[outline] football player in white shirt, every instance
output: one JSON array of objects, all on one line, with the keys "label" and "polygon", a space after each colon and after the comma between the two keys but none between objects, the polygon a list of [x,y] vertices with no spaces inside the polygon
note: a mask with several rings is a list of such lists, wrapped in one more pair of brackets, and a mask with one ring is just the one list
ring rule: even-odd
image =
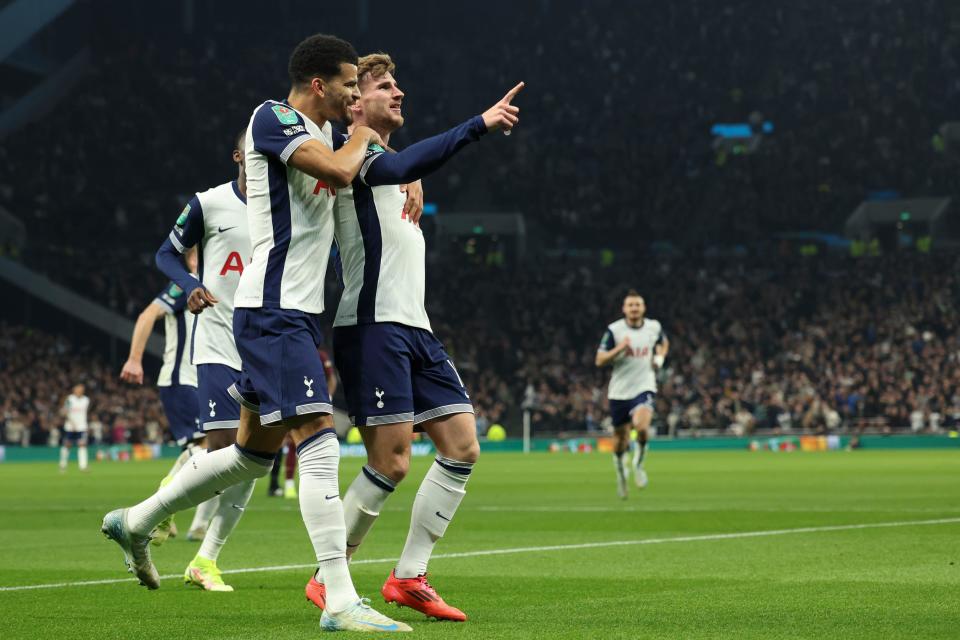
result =
[{"label": "football player in white shirt", "polygon": [[[247,228],[244,142],[247,134],[245,129],[235,140],[231,156],[239,171],[236,179],[195,195],[188,203],[178,218],[173,229],[156,254],[156,265],[185,291],[186,307],[195,315],[191,317],[193,344],[191,362],[196,367],[198,382],[198,410],[201,427],[206,437],[207,452],[234,446],[239,425],[239,406],[229,395],[227,389],[239,380],[241,364],[233,336],[233,299],[244,264],[250,257],[250,242]],[[204,533],[201,548],[185,570],[184,581],[209,591],[233,591],[224,581],[216,560],[229,535],[237,525],[254,489],[255,479],[228,487],[219,497],[217,508]],[[197,247],[200,268],[198,278],[193,277],[184,266],[181,254],[193,247]]]},{"label": "football player in white shirt", "polygon": [[656,370],[662,367],[669,350],[669,342],[659,322],[645,317],[645,301],[636,291],[632,290],[625,296],[622,309],[624,317],[608,326],[600,343],[595,361],[596,367],[613,366],[608,392],[611,417],[615,431],[614,460],[620,498],[627,498],[627,477],[629,473],[624,460],[626,452],[630,447],[630,431],[637,430],[637,446],[633,461],[636,486],[643,489],[648,483],[647,475],[643,467],[657,390]]},{"label": "football player in white shirt", "polygon": [[[422,231],[404,208],[405,196],[396,185],[423,174],[408,171],[414,165],[436,169],[458,150],[492,130],[513,128],[517,121],[518,108],[509,104],[522,87],[522,82],[490,109],[443,134],[419,142],[396,154],[372,147],[360,173],[349,188],[337,190],[335,233],[341,261],[344,290],[334,324],[334,359],[343,384],[352,423],[358,426],[367,450],[367,462],[344,496],[347,553],[352,555],[370,529],[386,501],[410,468],[411,439],[415,426],[429,434],[439,453],[417,492],[406,543],[395,569],[380,590],[386,600],[416,609],[432,618],[455,621],[467,620],[464,612],[445,603],[426,579],[427,564],[437,541],[443,536],[465,494],[465,487],[479,454],[472,403],[449,355],[434,335],[425,309],[425,246]],[[367,124],[385,140],[404,123],[401,106],[404,95],[393,76],[395,65],[386,53],[361,57],[358,70],[362,97],[353,108],[354,128]],[[322,569],[307,583],[306,596],[319,607],[325,607]]]},{"label": "football player in white shirt", "polygon": [[326,581],[328,605],[320,620],[322,629],[393,632],[411,629],[378,613],[355,591],[346,558],[346,537],[338,483],[339,445],[334,430],[327,428],[324,416],[332,411],[318,352],[325,272],[332,242],[334,190],[349,185],[361,167],[369,144],[382,142],[370,128],[359,127],[350,141],[334,153],[329,120],[350,121],[349,107],[359,98],[356,69],[358,56],[352,46],[339,38],[318,34],[298,44],[288,63],[292,86],[286,101],[266,101],[253,112],[245,142],[248,224],[253,256],[242,272],[235,299],[234,333],[242,364],[241,379],[230,392],[242,404],[236,445],[198,456],[157,493],[132,508],[114,510],[106,515],[100,530],[122,547],[129,566],[147,588],[159,588],[159,575],[151,560],[148,542],[151,530],[167,516],[210,498],[231,486],[267,475],[288,431],[298,445],[301,513]]},{"label": "football player in white shirt", "polygon": [[[205,446],[204,433],[199,429],[197,391],[197,372],[190,360],[192,345],[192,332],[189,327],[189,316],[185,314],[187,297],[183,288],[186,284],[171,281],[139,315],[132,334],[128,358],[122,368],[120,379],[128,383],[142,385],[144,378],[142,359],[149,338],[157,321],[164,318],[165,345],[162,365],[157,382],[164,411],[172,438],[181,447],[182,452],[161,482],[161,486],[169,482],[188,459]],[[199,504],[187,536],[191,540],[201,538],[218,504],[217,498]],[[160,546],[166,539],[177,535],[177,529],[172,516],[161,522],[153,533],[152,544]],[[185,257],[189,270],[188,279],[194,282],[198,263],[197,251],[190,251]]]},{"label": "football player in white shirt", "polygon": [[83,384],[78,384],[73,387],[72,392],[64,400],[62,411],[65,417],[65,422],[61,440],[59,470],[65,473],[69,460],[70,450],[73,445],[77,446],[78,468],[85,472],[88,468],[88,415],[90,400],[85,394],[85,388]]}]

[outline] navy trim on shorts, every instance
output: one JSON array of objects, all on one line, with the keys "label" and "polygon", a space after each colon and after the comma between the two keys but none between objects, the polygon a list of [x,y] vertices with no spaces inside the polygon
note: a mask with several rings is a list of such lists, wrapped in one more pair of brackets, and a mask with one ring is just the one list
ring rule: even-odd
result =
[{"label": "navy trim on shorts", "polygon": [[186,323],[184,313],[181,309],[175,316],[177,327],[177,332],[178,340],[174,364],[171,375],[171,385],[180,385],[180,369],[182,358],[184,352],[186,336]]}]

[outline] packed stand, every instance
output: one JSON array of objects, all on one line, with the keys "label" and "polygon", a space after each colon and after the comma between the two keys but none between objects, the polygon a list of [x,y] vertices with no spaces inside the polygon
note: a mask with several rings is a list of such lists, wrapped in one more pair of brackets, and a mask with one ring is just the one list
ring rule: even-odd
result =
[{"label": "packed stand", "polygon": [[85,394],[90,398],[89,435],[93,443],[114,444],[164,442],[166,425],[156,388],[147,380],[143,386],[132,386],[120,382],[117,370],[109,367],[99,355],[89,350],[75,347],[63,337],[20,326],[13,326],[3,323],[0,330],[0,444],[21,445],[39,445],[56,444],[64,424],[64,417],[61,412],[65,399],[75,384],[85,384]]},{"label": "packed stand", "polygon": [[[925,0],[907,6],[893,0],[872,0],[867,7],[811,0],[791,5],[689,0],[680,3],[552,2],[494,4],[489,11],[512,18],[489,24],[489,38],[475,38],[456,4],[435,2],[415,13],[402,5],[377,5],[364,20],[353,7],[323,7],[323,26],[352,40],[362,53],[385,49],[396,58],[408,124],[393,139],[398,148],[446,128],[488,105],[521,78],[529,84],[518,100],[525,118],[516,135],[473,149],[426,183],[427,199],[449,211],[521,211],[546,243],[636,246],[664,240],[690,246],[710,242],[749,242],[778,231],[808,229],[835,231],[870,190],[892,190],[911,196],[956,194],[959,174],[954,157],[930,141],[940,125],[960,112],[960,40],[950,29],[960,10],[947,3]],[[37,126],[29,126],[7,138],[0,150],[0,203],[29,224],[25,262],[132,318],[145,290],[163,286],[151,257],[190,194],[233,177],[229,145],[260,100],[284,96],[286,53],[313,26],[302,20],[319,9],[305,0],[276,7],[276,32],[256,18],[257,6],[234,2],[227,22],[214,7],[196,3],[193,33],[184,34],[181,15],[148,7],[133,15],[115,2],[85,4],[95,30],[94,65],[74,92]],[[753,155],[731,155],[713,148],[709,128],[717,122],[744,122],[755,112],[774,123],[774,131]]]},{"label": "packed stand", "polygon": [[661,321],[672,346],[658,383],[657,424],[661,430],[692,433],[703,431],[742,434],[756,430],[815,433],[843,431],[904,429],[935,431],[960,425],[960,334],[958,324],[960,283],[954,274],[958,265],[955,257],[917,255],[858,260],[777,258],[740,261],[652,261],[635,267],[602,269],[560,263],[516,272],[476,266],[435,274],[427,295],[435,329],[458,363],[480,414],[516,425],[520,407],[533,407],[534,428],[543,431],[588,431],[597,429],[605,417],[606,372],[594,368],[594,356],[606,325],[620,317],[623,292],[636,287],[646,299],[649,316]]}]

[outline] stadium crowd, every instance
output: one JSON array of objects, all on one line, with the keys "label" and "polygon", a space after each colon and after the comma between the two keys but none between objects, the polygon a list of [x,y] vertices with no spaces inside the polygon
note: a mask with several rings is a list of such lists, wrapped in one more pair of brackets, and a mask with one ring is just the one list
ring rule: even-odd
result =
[{"label": "stadium crowd", "polygon": [[[742,434],[758,429],[775,432],[851,432],[866,428],[932,431],[960,425],[960,280],[956,278],[957,258],[941,255],[899,255],[880,258],[765,258],[703,261],[655,259],[639,265],[602,268],[567,262],[546,263],[520,271],[467,262],[456,270],[430,272],[427,303],[436,333],[446,344],[471,393],[482,433],[495,422],[517,429],[522,408],[529,408],[537,432],[599,431],[606,416],[605,385],[608,372],[593,367],[594,354],[606,325],[619,317],[623,291],[637,287],[646,298],[649,316],[661,320],[671,341],[671,353],[660,375],[656,423],[659,429],[695,434],[702,431]],[[104,442],[124,442],[155,438],[163,421],[154,387],[122,386],[115,372],[95,354],[72,350],[66,340],[17,327],[3,326],[0,335],[0,397],[7,440],[45,442],[62,421],[57,412],[64,395],[75,382],[86,382]]]},{"label": "stadium crowd", "polygon": [[56,444],[64,423],[63,402],[75,384],[82,383],[90,400],[89,424],[91,441],[99,443],[118,444],[161,441],[164,437],[165,424],[156,387],[148,383],[143,386],[130,386],[120,382],[117,370],[111,367],[97,354],[85,349],[77,349],[64,338],[28,328],[0,323],[0,444],[41,445]]},{"label": "stadium crowd", "polygon": [[[938,428],[958,421],[954,280],[944,258],[785,261],[745,260],[726,264],[645,258],[649,245],[666,239],[699,256],[706,244],[767,242],[774,232],[803,229],[835,231],[870,190],[890,190],[914,196],[958,193],[960,172],[937,128],[960,110],[960,39],[948,26],[960,18],[960,9],[934,0],[873,0],[864,6],[806,0],[788,5],[701,1],[635,4],[633,20],[616,1],[520,3],[494,1],[491,12],[510,16],[495,39],[462,39],[460,7],[437,2],[428,21],[399,5],[379,5],[363,25],[351,7],[325,8],[330,22],[363,53],[383,48],[396,58],[408,124],[392,140],[399,147],[446,128],[491,103],[519,78],[529,83],[519,100],[525,119],[514,137],[483,142],[425,184],[427,199],[448,211],[522,211],[542,246],[633,249],[638,263],[607,268],[573,262],[541,261],[515,269],[461,262],[432,267],[427,300],[436,331],[458,361],[480,414],[480,423],[515,422],[521,405],[533,406],[538,429],[596,429],[604,417],[604,374],[591,366],[604,325],[617,317],[621,292],[638,287],[673,339],[657,410],[662,429],[851,429],[866,424]],[[0,205],[27,223],[29,240],[22,261],[132,319],[163,285],[152,256],[191,193],[233,177],[229,144],[258,102],[285,92],[285,55],[295,37],[288,27],[311,3],[299,0],[275,9],[285,18],[274,33],[255,20],[218,21],[198,10],[195,38],[182,38],[179,16],[167,16],[170,39],[153,22],[111,10],[111,2],[87,6],[98,22],[92,65],[78,87],[38,125],[11,134],[0,148]],[[106,438],[122,430],[143,438],[161,418],[153,390],[120,387],[114,372],[91,353],[75,353],[60,339],[5,326],[1,376],[5,425],[20,424],[38,441],[57,424],[57,400],[76,379],[85,379]],[[715,145],[708,132],[715,122],[743,122],[752,116],[775,125],[754,153],[739,154]],[[30,347],[60,355],[38,368],[25,367]],[[412,24],[440,55],[427,56],[406,37]],[[142,70],[151,69],[147,92]]]},{"label": "stadium crowd", "polygon": [[[445,210],[521,211],[549,242],[625,247],[665,240],[686,244],[754,241],[777,231],[807,229],[834,231],[870,190],[892,190],[913,196],[955,194],[959,185],[955,160],[930,138],[960,107],[960,40],[949,28],[957,8],[931,0],[904,5],[890,0],[871,0],[870,8],[808,0],[787,6],[699,0],[635,5],[633,20],[612,0],[588,4],[544,0],[538,3],[501,3],[513,18],[498,25],[504,35],[491,41],[462,38],[459,7],[435,2],[428,21],[400,6],[379,6],[363,26],[350,8],[325,8],[325,17],[363,51],[383,49],[395,55],[408,123],[393,140],[398,147],[444,129],[487,105],[522,77],[530,87],[520,96],[525,120],[517,135],[471,151],[426,184],[427,198]],[[259,101],[285,92],[285,58],[292,36],[284,19],[275,32],[243,16],[183,39],[177,15],[155,16],[170,21],[170,41],[151,26],[106,2],[88,6],[104,36],[93,43],[94,63],[75,92],[38,125],[9,135],[0,151],[0,204],[28,223],[29,242],[24,261],[132,318],[143,290],[162,287],[151,256],[190,194],[232,177],[229,144]],[[713,147],[709,129],[716,122],[744,122],[753,114],[773,122],[774,130],[753,154],[738,155]],[[426,56],[404,36],[412,24],[443,56]],[[305,0],[276,9],[291,18],[311,8]],[[143,91],[143,68],[151,69],[150,90]],[[198,5],[197,25],[212,18]]]}]

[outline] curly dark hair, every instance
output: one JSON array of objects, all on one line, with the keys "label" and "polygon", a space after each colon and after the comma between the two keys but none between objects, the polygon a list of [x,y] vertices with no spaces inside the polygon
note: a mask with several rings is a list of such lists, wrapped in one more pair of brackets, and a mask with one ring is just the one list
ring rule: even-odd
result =
[{"label": "curly dark hair", "polygon": [[288,67],[289,76],[293,85],[298,86],[309,83],[314,77],[329,79],[339,74],[341,63],[348,63],[356,65],[358,61],[358,54],[351,44],[335,36],[323,34],[316,34],[307,38],[298,44],[291,55]]}]

